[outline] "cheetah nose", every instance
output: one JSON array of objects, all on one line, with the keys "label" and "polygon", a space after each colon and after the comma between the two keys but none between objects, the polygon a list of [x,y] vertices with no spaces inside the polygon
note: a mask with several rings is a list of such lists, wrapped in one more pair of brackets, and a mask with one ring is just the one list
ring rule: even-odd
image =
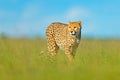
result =
[{"label": "cheetah nose", "polygon": [[72,33],[73,33],[73,31],[69,31]]},{"label": "cheetah nose", "polygon": [[77,33],[74,31],[70,31],[71,34],[74,35]]}]

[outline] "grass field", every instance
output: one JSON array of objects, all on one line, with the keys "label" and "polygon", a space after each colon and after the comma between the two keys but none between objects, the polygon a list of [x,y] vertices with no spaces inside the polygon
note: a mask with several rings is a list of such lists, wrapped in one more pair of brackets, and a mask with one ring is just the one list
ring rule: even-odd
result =
[{"label": "grass field", "polygon": [[[59,51],[59,52],[56,57],[54,62],[52,64],[49,60],[49,58],[47,55],[46,48],[46,44],[45,40],[39,39],[0,39],[0,80],[120,80],[120,41],[118,40],[103,40],[85,39],[81,40],[81,44],[80,44],[76,54],[75,60],[75,64],[70,64],[66,56],[63,51]],[[40,54],[41,51],[44,51],[44,54]]]}]

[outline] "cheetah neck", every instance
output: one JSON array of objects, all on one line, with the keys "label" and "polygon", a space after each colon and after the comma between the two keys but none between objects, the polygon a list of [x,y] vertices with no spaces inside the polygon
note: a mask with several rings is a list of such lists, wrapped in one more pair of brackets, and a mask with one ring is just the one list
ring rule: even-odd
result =
[{"label": "cheetah neck", "polygon": [[71,35],[71,39],[74,41],[72,42],[79,43],[80,42],[81,34],[82,33],[78,33],[74,36],[69,34],[70,37]]}]

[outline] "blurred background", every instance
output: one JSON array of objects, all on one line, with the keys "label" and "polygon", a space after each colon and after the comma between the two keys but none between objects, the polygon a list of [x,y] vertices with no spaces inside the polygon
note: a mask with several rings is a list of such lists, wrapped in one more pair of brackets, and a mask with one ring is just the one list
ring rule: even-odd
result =
[{"label": "blurred background", "polygon": [[0,34],[5,36],[17,38],[18,37],[45,37],[45,31],[49,24],[50,24],[53,22],[59,22],[68,23],[68,21],[77,21],[81,20],[83,24],[82,33],[82,37],[102,38],[120,38],[120,0],[77,0],[0,0]]},{"label": "blurred background", "polygon": [[[120,0],[0,0],[0,80],[120,80]],[[66,56],[63,51],[59,50],[59,52],[52,63],[48,55],[45,37],[45,31],[48,26],[53,22],[57,22],[68,23],[68,21],[82,21],[82,39],[76,53],[75,60],[75,64],[70,64]]]}]

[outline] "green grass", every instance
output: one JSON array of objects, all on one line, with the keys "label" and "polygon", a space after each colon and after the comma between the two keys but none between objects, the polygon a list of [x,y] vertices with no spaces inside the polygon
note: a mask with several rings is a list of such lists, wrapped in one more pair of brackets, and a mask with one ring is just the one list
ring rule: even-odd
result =
[{"label": "green grass", "polygon": [[[70,64],[66,56],[63,51],[59,51],[56,57],[54,62],[52,64],[49,60],[49,58],[47,55],[46,44],[45,40],[39,39],[0,39],[0,80],[120,80],[120,41],[118,40],[87,40],[83,39],[80,44],[75,57],[75,64]],[[44,51],[44,54],[39,55],[41,51]]]}]

